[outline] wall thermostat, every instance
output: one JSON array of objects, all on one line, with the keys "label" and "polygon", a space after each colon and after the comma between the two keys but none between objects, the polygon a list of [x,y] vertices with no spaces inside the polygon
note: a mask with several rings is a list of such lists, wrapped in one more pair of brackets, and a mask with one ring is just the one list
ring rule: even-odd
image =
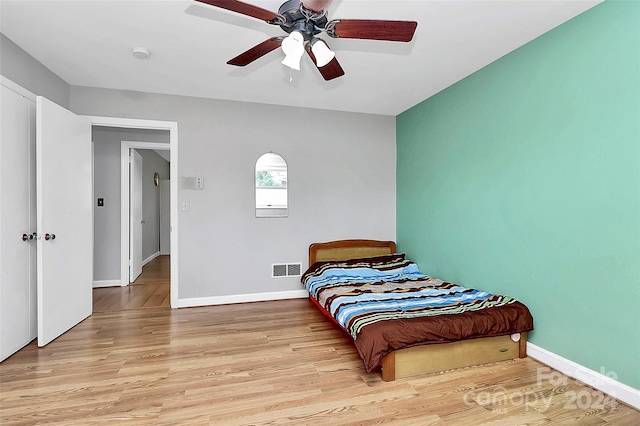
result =
[{"label": "wall thermostat", "polygon": [[203,183],[203,177],[183,177],[181,178],[182,184],[182,189],[201,190],[204,188]]}]

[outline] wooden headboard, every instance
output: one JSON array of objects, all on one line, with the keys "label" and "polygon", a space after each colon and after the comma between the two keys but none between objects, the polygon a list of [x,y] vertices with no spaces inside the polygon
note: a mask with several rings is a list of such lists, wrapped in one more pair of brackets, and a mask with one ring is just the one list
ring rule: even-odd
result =
[{"label": "wooden headboard", "polygon": [[350,239],[348,240],[340,240],[328,242],[311,244],[309,248],[309,266],[316,262],[323,261],[336,261],[392,254],[396,252],[396,243],[392,241],[367,240],[361,239]]}]

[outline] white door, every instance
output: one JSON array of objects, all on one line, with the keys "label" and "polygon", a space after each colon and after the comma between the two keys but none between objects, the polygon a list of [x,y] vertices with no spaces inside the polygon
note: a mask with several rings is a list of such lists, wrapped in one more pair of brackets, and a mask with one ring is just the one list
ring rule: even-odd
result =
[{"label": "white door", "polygon": [[32,236],[36,231],[35,168],[35,102],[2,85],[0,96],[0,142],[0,362],[32,341],[36,336],[37,331],[36,312],[36,243]]},{"label": "white door", "polygon": [[91,143],[91,123],[88,118],[78,116],[48,100],[38,95],[36,121],[37,205],[37,273],[38,345],[42,347],[92,314],[93,246]]},{"label": "white door", "polygon": [[132,148],[130,159],[130,250],[130,283],[134,282],[142,272],[142,227],[144,223],[142,215],[142,170],[143,162],[141,154]]}]

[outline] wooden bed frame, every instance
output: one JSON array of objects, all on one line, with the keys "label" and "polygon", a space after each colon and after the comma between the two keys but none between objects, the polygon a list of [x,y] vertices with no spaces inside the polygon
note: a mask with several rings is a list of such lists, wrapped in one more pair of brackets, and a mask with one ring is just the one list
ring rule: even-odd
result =
[{"label": "wooden bed frame", "polygon": [[[419,346],[396,350],[385,356],[380,362],[382,381],[392,381],[399,378],[500,361],[526,357],[526,333],[520,333],[519,341],[514,342],[510,336],[487,337],[448,343]],[[319,261],[335,261],[391,254],[396,253],[396,244],[392,241],[386,241],[354,239],[319,243],[314,243],[309,248],[309,265]]]}]

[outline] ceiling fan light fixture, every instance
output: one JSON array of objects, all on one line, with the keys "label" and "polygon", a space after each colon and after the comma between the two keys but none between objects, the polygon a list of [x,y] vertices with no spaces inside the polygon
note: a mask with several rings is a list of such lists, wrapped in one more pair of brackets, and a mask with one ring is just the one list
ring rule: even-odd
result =
[{"label": "ceiling fan light fixture", "polygon": [[329,19],[327,10],[332,0],[286,0],[279,8],[277,13],[241,0],[195,0],[200,2],[264,21],[268,24],[278,26],[290,35],[269,38],[227,62],[228,64],[236,66],[245,66],[278,48],[281,47],[286,56],[282,63],[291,69],[299,70],[301,57],[305,50],[322,76],[327,82],[345,74],[336,57],[325,42],[319,43],[315,36],[321,33],[332,38],[391,41],[396,42],[408,42],[412,41],[418,23],[414,21],[384,20],[376,19]]},{"label": "ceiling fan light fixture", "polygon": [[335,54],[327,45],[323,40],[319,39],[315,39],[311,41],[311,49],[316,59],[317,67],[324,67],[335,58]]},{"label": "ceiling fan light fixture", "polygon": [[301,58],[304,52],[304,37],[299,31],[292,31],[289,36],[282,41],[282,49],[286,56],[282,62],[285,65],[294,70],[300,70],[300,64]]}]

